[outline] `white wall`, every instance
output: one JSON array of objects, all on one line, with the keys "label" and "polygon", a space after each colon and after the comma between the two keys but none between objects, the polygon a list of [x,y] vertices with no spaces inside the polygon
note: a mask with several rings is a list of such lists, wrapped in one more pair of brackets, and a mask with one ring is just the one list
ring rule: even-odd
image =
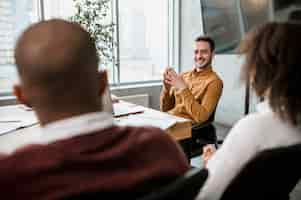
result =
[{"label": "white wall", "polygon": [[240,82],[240,70],[243,60],[243,58],[236,55],[216,55],[213,64],[214,70],[219,74],[222,79],[224,84],[223,93],[221,98],[219,102],[215,120],[220,123],[230,125],[234,124],[238,120],[244,115],[245,91],[245,84]]}]

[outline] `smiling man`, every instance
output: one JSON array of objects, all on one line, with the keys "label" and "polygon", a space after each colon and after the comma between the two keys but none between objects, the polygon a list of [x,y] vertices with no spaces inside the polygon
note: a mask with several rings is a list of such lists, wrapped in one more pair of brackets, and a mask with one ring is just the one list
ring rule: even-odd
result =
[{"label": "smiling man", "polygon": [[192,70],[179,74],[178,74],[171,68],[166,69],[163,76],[163,88],[160,99],[160,107],[162,111],[178,116],[190,119],[196,123],[201,123],[207,121],[215,109],[222,92],[223,86],[223,82],[219,77],[212,69],[212,60],[214,56],[214,50],[215,46],[214,42],[210,37],[200,36],[195,40],[194,59],[195,64]]}]

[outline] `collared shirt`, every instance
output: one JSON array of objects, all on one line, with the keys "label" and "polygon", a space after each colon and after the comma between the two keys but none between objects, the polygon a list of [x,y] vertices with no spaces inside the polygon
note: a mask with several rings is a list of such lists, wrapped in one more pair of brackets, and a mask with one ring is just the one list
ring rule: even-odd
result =
[{"label": "collared shirt", "polygon": [[105,112],[97,112],[93,113],[90,113],[66,119],[53,122],[48,124],[43,127],[35,127],[37,128],[28,132],[25,130],[23,134],[9,134],[4,137],[2,136],[1,140],[0,153],[3,154],[11,154],[16,150],[25,146],[32,144],[48,144],[60,140],[67,139],[81,135],[89,134],[96,131],[108,128],[113,126],[113,119],[112,115]]},{"label": "collared shirt", "polygon": [[170,91],[162,90],[160,101],[160,107],[162,111],[170,113],[170,114],[190,119],[195,122],[200,123],[207,121],[215,109],[219,99],[222,93],[223,83],[217,74],[211,68],[207,68],[200,71],[197,71],[196,69],[183,73],[183,78],[188,87],[183,90],[178,90],[172,87]]},{"label": "collared shirt", "polygon": [[54,142],[58,140],[67,139],[81,135],[89,134],[113,126],[113,119],[112,115],[105,112],[96,112],[94,113],[90,113],[58,121],[48,124],[43,127],[39,142],[42,144],[46,144]]},{"label": "collared shirt", "polygon": [[253,113],[243,118],[235,125],[227,136],[223,144],[208,162],[207,166],[210,175],[196,200],[219,200],[226,188],[247,162],[256,156],[256,154],[264,150],[280,147],[284,147],[301,143],[301,139],[300,128],[282,120],[276,113],[274,113],[267,102],[262,102],[257,107],[257,113]]}]

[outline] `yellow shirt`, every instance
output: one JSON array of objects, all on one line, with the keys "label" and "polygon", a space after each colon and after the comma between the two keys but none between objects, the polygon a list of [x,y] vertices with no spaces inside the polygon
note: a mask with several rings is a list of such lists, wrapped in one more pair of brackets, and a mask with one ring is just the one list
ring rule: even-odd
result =
[{"label": "yellow shirt", "polygon": [[161,111],[167,112],[174,115],[190,119],[194,122],[201,123],[207,121],[215,109],[221,95],[222,94],[223,84],[222,80],[219,77],[211,68],[207,68],[198,72],[194,69],[190,71],[183,73],[183,78],[188,87],[182,90],[178,90],[173,87],[168,91],[163,88],[160,99],[160,107]]}]

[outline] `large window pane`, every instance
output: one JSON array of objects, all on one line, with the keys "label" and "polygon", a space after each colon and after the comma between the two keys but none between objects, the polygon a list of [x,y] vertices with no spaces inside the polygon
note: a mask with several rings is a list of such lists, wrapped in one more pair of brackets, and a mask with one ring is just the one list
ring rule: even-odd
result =
[{"label": "large window pane", "polygon": [[210,36],[215,40],[216,44],[216,52],[219,53],[230,52],[234,50],[241,38],[241,34],[242,30],[240,25],[241,23],[239,16],[238,5],[236,0],[201,0],[202,5],[203,19],[204,29],[206,34]]},{"label": "large window pane", "polygon": [[[107,20],[109,24],[112,23],[113,18],[118,17],[118,33],[115,32],[114,39],[118,39],[118,52],[115,48],[112,53],[115,59],[113,62],[107,62],[100,67],[108,70],[110,83],[115,84],[133,82],[160,80],[161,78],[163,69],[168,65],[169,55],[169,34],[168,30],[169,14],[168,0],[155,0],[151,1],[147,0],[124,0],[122,1],[112,0],[112,2]],[[55,18],[61,18],[68,19],[76,13],[75,5],[73,0],[44,0],[44,14],[46,19]],[[114,14],[115,3],[117,3],[119,8]],[[82,1],[83,5],[86,1]]]},{"label": "large window pane", "polygon": [[124,82],[160,80],[162,75],[163,70],[168,64],[168,0],[123,0],[119,2],[119,30],[120,64],[120,82],[124,83]]},{"label": "large window pane", "polygon": [[270,21],[278,21],[283,22],[287,21],[291,18],[301,21],[301,0],[226,0],[200,0],[202,7],[204,29],[205,33],[213,37],[217,44],[217,53],[225,53],[232,52],[236,49],[237,45],[246,32],[257,26]]},{"label": "large window pane", "polygon": [[44,11],[45,19],[56,18],[60,18],[67,19],[72,16],[74,15],[75,11],[74,3],[73,0],[44,0]]},{"label": "large window pane", "polygon": [[270,9],[269,11],[271,0],[242,0],[240,4],[242,12],[242,17],[244,21],[244,31],[247,32],[251,29],[256,26],[264,23],[270,20]]},{"label": "large window pane", "polygon": [[14,65],[14,61],[13,54],[15,43],[18,37],[23,30],[30,24],[38,20],[37,9],[37,2],[34,0],[1,0],[0,3],[0,65],[0,94],[9,93],[12,91],[12,86],[16,79],[16,70]]},{"label": "large window pane", "polygon": [[[173,14],[173,9],[169,7],[173,1],[167,0],[126,0],[120,1],[116,0],[112,0],[110,5],[106,22],[111,23],[118,17],[119,32],[117,34],[115,26],[114,40],[119,41],[113,51],[114,60],[101,65],[100,68],[105,68],[109,73],[109,77],[110,83],[116,84],[134,82],[160,80],[164,69],[169,63],[174,56],[171,50],[173,40],[170,36],[174,32],[168,30],[173,28],[171,21]],[[76,14],[77,10],[73,0],[0,0],[0,94],[11,93],[12,84],[16,81],[16,71],[14,66],[13,51],[16,40],[21,32],[30,24],[40,19],[45,20],[45,19],[58,18],[69,19]],[[118,10],[115,10],[115,3],[118,3]],[[41,11],[39,2],[44,7]],[[87,1],[77,1],[83,3]],[[92,13],[94,9],[90,9]]]}]

